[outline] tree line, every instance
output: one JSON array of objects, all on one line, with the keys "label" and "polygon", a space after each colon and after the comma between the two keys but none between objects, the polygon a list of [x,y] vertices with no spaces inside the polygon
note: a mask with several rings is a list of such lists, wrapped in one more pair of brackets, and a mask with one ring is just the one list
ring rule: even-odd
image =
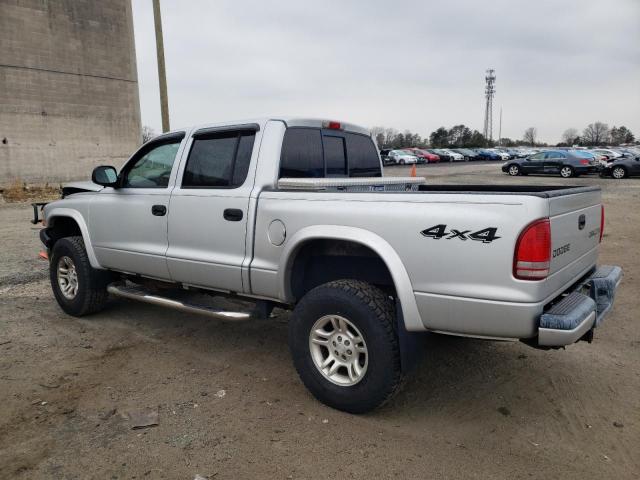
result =
[{"label": "tree line", "polygon": [[[437,148],[462,148],[503,146],[507,147],[524,146],[548,146],[548,144],[538,141],[537,131],[536,127],[530,127],[525,130],[521,139],[502,138],[498,140],[489,140],[479,131],[460,124],[447,129],[443,126],[434,131],[427,137],[423,137],[408,130],[401,132],[393,128],[378,126],[372,128],[371,133],[380,148],[398,149],[412,147],[424,148],[428,147]],[[561,141],[555,146],[582,146],[615,145],[634,143],[636,138],[627,127],[623,126],[609,128],[607,124],[602,122],[595,122],[585,127],[581,133],[576,128],[569,128],[563,133]]]}]

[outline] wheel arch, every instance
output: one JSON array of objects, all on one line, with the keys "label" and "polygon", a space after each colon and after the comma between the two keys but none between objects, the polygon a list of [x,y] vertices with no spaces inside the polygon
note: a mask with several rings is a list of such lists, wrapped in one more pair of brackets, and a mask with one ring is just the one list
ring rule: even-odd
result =
[{"label": "wheel arch", "polygon": [[78,235],[82,236],[89,261],[92,267],[96,269],[102,269],[98,261],[91,243],[88,228],[84,218],[81,213],[76,210],[58,207],[46,212],[47,230],[53,233],[60,232],[60,235],[54,235],[55,240],[69,236]]},{"label": "wheel arch", "polygon": [[297,300],[293,284],[295,280],[294,269],[296,263],[304,253],[306,248],[311,248],[315,242],[340,242],[355,245],[370,250],[384,265],[391,279],[396,296],[399,302],[406,329],[412,331],[423,331],[424,327],[417,306],[410,279],[402,261],[397,253],[388,242],[373,232],[355,227],[332,225],[315,225],[301,229],[295,233],[287,243],[282,255],[277,277],[280,298],[288,302],[293,303]]}]

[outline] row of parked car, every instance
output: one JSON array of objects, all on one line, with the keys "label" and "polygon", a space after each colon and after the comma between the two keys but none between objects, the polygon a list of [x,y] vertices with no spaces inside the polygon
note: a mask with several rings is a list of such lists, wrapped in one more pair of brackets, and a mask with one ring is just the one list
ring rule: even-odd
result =
[{"label": "row of parked car", "polygon": [[532,174],[555,174],[565,178],[575,177],[585,174],[598,174],[620,179],[632,176],[640,176],[640,146],[631,146],[627,147],[614,147],[583,149],[570,148],[566,149],[545,149],[522,158],[514,158],[509,160],[502,165],[502,171],[512,176]]},{"label": "row of parked car", "polygon": [[427,149],[423,148],[383,149],[379,152],[385,165],[404,165],[428,163],[483,160],[504,161],[502,171],[513,176],[532,173],[541,174],[557,174],[566,178],[593,173],[598,173],[603,176],[610,176],[617,179],[640,175],[640,146],[624,146],[626,147],[571,148],[528,148],[524,147],[508,148],[459,148]]},{"label": "row of parked car", "polygon": [[[430,149],[411,147],[413,148],[393,149],[384,149],[380,150],[381,157],[385,165],[393,164],[397,165],[414,164],[434,163],[446,161],[452,162],[458,161],[494,160],[498,161],[525,156],[530,152],[524,149],[518,149],[516,155],[516,149],[478,148],[473,149],[469,148],[454,148]],[[513,153],[508,153],[509,149]]]}]

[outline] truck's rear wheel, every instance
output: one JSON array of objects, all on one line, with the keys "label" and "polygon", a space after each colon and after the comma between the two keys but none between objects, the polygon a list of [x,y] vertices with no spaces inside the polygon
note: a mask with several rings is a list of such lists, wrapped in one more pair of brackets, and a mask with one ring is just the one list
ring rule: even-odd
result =
[{"label": "truck's rear wheel", "polygon": [[61,308],[70,315],[81,316],[96,312],[104,308],[108,298],[106,286],[112,279],[110,273],[93,269],[88,259],[82,237],[78,236],[61,238],[55,243],[51,253],[50,266],[50,280],[54,295]]},{"label": "truck's rear wheel", "polygon": [[401,381],[400,353],[393,302],[379,289],[362,281],[352,280],[338,280],[317,287],[305,295],[295,308],[289,326],[289,344],[295,366],[304,384],[317,399],[334,408],[353,413],[364,413],[381,405],[389,399],[397,389]]}]

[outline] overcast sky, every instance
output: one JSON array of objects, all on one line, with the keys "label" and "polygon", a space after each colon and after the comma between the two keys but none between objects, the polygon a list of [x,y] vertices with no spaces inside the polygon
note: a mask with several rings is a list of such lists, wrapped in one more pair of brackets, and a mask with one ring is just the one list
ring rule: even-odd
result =
[{"label": "overcast sky", "polygon": [[[540,141],[558,142],[563,131],[570,126],[581,130],[589,123],[600,120],[612,126],[626,125],[640,138],[640,0],[546,0],[348,1],[324,1],[161,0],[171,124],[172,128],[210,122],[274,115],[296,115],[347,120],[366,126],[382,125],[426,135],[439,127],[463,123],[481,131],[483,123],[485,69],[496,69],[496,94],[494,102],[494,139],[498,134],[499,110],[503,108],[502,137],[521,138],[526,127],[536,126]],[[161,131],[152,9],[152,0],[133,0],[142,123]]]}]

